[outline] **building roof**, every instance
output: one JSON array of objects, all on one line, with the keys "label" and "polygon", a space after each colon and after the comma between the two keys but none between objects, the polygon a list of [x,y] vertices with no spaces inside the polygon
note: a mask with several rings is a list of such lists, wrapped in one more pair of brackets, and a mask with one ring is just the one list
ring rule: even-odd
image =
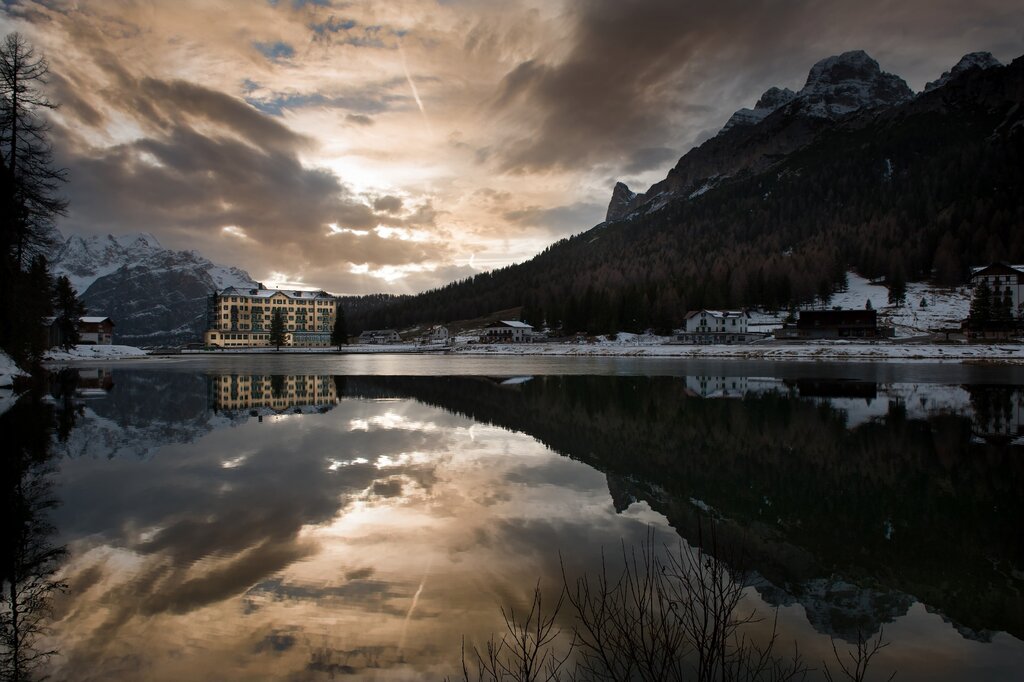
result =
[{"label": "building roof", "polygon": [[383,330],[365,330],[359,335],[390,335],[399,333],[395,330],[391,329],[385,329]]},{"label": "building roof", "polygon": [[113,321],[108,317],[92,316],[84,316],[79,318],[80,322],[91,324],[100,324],[106,321],[110,322],[111,325],[114,325]]},{"label": "building roof", "polygon": [[716,318],[722,318],[743,317],[749,315],[744,311],[714,310],[704,309],[699,310],[692,310],[687,312],[685,319],[690,319],[702,313],[706,313]]},{"label": "building roof", "polygon": [[488,325],[489,328],[500,327],[507,327],[525,329],[533,329],[533,326],[521,321],[513,320],[501,320],[499,321],[493,322]]},{"label": "building roof", "polygon": [[877,326],[877,311],[860,309],[846,309],[844,310],[810,310],[800,311],[797,323],[797,328],[804,329],[822,327],[846,326],[869,327],[873,328]]},{"label": "building roof", "polygon": [[219,292],[219,296],[241,296],[249,298],[269,298],[277,294],[282,294],[290,299],[301,300],[321,300],[334,299],[335,297],[322,290],[318,291],[307,291],[253,288],[235,287],[229,287]]},{"label": "building roof", "polygon": [[971,266],[971,276],[988,275],[994,275],[1013,274],[1024,275],[1024,265],[1011,265],[1004,263],[998,262],[983,266]]}]

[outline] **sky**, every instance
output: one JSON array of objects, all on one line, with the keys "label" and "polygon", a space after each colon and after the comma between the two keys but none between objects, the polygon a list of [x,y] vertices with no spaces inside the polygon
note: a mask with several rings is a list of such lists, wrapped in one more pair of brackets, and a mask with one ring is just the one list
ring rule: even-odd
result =
[{"label": "sky", "polygon": [[918,91],[970,51],[989,51],[1005,63],[1024,54],[1024,4],[1016,0],[862,0],[856,3],[815,0],[596,0],[591,2],[456,0],[335,1],[329,0],[2,1],[0,32],[21,31],[50,61],[49,96],[61,106],[51,119],[57,163],[68,169],[68,213],[59,226],[64,235],[151,233],[167,248],[195,249],[217,263],[241,267],[267,285],[316,288],[344,294],[416,292],[529,258],[558,240],[602,222],[615,181],[641,192],[663,177],[685,151],[714,135],[737,108],[750,107],[771,85],[800,89],[814,61],[859,48]]}]

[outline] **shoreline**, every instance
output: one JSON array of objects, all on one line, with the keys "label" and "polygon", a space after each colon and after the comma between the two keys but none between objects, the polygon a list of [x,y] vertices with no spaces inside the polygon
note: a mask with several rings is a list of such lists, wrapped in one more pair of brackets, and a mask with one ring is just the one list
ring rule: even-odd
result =
[{"label": "shoreline", "polygon": [[57,366],[118,362],[124,360],[138,361],[247,356],[274,357],[293,356],[394,355],[434,355],[480,357],[502,357],[545,356],[566,358],[571,357],[618,357],[641,358],[789,361],[872,362],[933,362],[970,364],[977,363],[1015,365],[1024,364],[1024,344],[973,344],[969,345],[832,342],[828,343],[801,342],[746,345],[707,345],[603,343],[591,344],[538,343],[524,344],[463,345],[453,347],[383,346],[357,346],[339,350],[334,348],[230,349],[211,351],[194,350],[175,353],[71,355],[55,357],[44,361],[44,365]]}]

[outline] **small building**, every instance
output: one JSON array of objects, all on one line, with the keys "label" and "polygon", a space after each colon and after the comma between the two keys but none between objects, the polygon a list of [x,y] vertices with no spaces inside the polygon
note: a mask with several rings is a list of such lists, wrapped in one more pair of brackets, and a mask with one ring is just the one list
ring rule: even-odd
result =
[{"label": "small building", "polygon": [[[78,319],[76,326],[79,336],[79,345],[112,345],[114,323],[109,317],[91,316],[83,316]],[[52,348],[64,345],[64,335],[59,324],[57,324],[58,317],[45,317],[43,321],[43,332],[47,347]]]},{"label": "small building", "polygon": [[800,311],[796,324],[786,325],[775,333],[776,339],[797,339],[801,340],[824,339],[864,339],[879,338],[889,335],[888,331],[879,327],[877,323],[877,310],[810,310]]},{"label": "small building", "polygon": [[426,344],[447,344],[450,340],[451,337],[448,329],[443,326],[433,326],[418,338],[420,342]]},{"label": "small building", "polygon": [[359,344],[384,344],[401,343],[401,338],[397,331],[392,329],[387,329],[383,330],[366,330],[361,333],[358,340]]},{"label": "small building", "polygon": [[677,335],[677,341],[684,343],[703,344],[719,344],[746,343],[762,336],[748,332],[749,314],[743,311],[711,310],[703,309],[688,312],[684,319],[684,331]]},{"label": "small building", "polygon": [[518,320],[500,320],[489,324],[480,340],[489,343],[516,343],[531,342],[533,338],[533,326]]},{"label": "small building", "polygon": [[112,345],[113,341],[113,329],[115,325],[109,317],[92,316],[80,317],[77,327],[81,344],[96,345]]}]

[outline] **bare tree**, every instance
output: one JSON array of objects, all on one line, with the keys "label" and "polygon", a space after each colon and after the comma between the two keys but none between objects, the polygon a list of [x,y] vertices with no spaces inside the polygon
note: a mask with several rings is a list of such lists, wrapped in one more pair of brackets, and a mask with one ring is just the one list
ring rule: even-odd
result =
[{"label": "bare tree", "polygon": [[[827,662],[823,662],[823,673],[827,682],[835,682],[835,680],[848,680],[852,682],[866,682],[868,669],[873,658],[883,649],[890,645],[884,638],[884,628],[880,628],[878,634],[872,638],[858,630],[856,642],[851,650],[847,650],[845,657],[839,652],[834,637],[832,641],[833,654],[838,671],[833,673]],[[891,682],[896,676],[894,671],[887,679]]]},{"label": "bare tree", "polygon": [[54,219],[65,212],[67,202],[58,196],[58,190],[66,179],[66,171],[53,166],[52,147],[48,138],[50,127],[41,114],[57,107],[43,93],[49,71],[48,62],[17,32],[7,35],[0,47],[0,152],[2,156],[4,201],[2,233],[4,253],[13,258],[18,267],[23,267],[29,258],[49,246]]},{"label": "bare tree", "polygon": [[574,649],[574,641],[564,645],[564,650],[555,648],[563,633],[555,624],[564,600],[564,590],[552,608],[546,610],[539,580],[534,589],[532,601],[526,611],[517,614],[514,606],[500,607],[506,631],[500,640],[491,635],[482,651],[473,646],[472,656],[476,676],[471,676],[467,659],[464,639],[462,647],[462,679],[466,682],[473,680],[480,682],[557,682],[571,678],[565,667]]}]

